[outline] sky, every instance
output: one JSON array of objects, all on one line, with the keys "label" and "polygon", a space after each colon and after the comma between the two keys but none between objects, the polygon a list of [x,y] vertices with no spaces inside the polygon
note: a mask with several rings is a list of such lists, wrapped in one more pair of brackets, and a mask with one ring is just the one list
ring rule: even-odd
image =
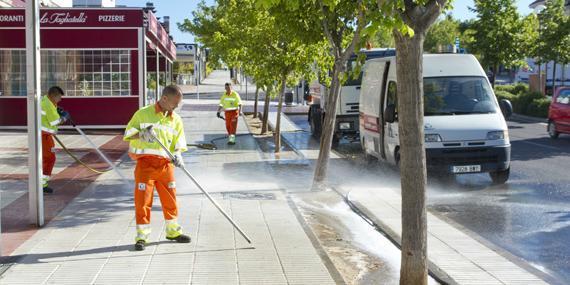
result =
[{"label": "sky", "polygon": [[[194,43],[194,38],[191,34],[182,32],[178,30],[176,23],[183,22],[184,18],[191,18],[191,12],[196,9],[199,0],[117,0],[117,5],[125,5],[131,7],[141,7],[145,6],[146,2],[153,2],[156,8],[158,17],[166,16],[170,16],[171,28],[171,33],[176,43]],[[451,12],[456,19],[464,20],[474,18],[474,14],[467,9],[473,6],[473,0],[455,0],[453,3],[453,9]],[[520,14],[525,15],[531,13],[531,9],[527,6],[535,0],[517,0],[516,3]],[[204,0],[209,5],[213,5],[216,0]]]}]

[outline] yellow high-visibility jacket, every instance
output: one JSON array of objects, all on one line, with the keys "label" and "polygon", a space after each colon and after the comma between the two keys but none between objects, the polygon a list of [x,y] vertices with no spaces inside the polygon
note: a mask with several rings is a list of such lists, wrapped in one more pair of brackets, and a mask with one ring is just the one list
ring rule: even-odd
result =
[{"label": "yellow high-visibility jacket", "polygon": [[238,110],[239,106],[243,104],[239,95],[236,91],[232,91],[229,96],[225,91],[220,99],[219,107],[220,105],[225,111]]},{"label": "yellow high-visibility jacket", "polygon": [[62,118],[61,118],[57,111],[57,107],[49,100],[48,96],[42,96],[41,101],[41,124],[42,124],[41,128],[42,132],[46,132],[52,134],[56,134],[58,129],[58,125],[62,122]]},{"label": "yellow high-visibility jacket", "polygon": [[173,112],[165,114],[158,103],[143,107],[136,112],[128,123],[124,136],[124,140],[130,143],[129,154],[132,158],[137,159],[143,156],[157,156],[171,159],[168,155],[157,142],[148,143],[138,139],[133,139],[132,136],[136,135],[142,130],[152,125],[155,136],[173,153],[181,152],[185,152],[187,148],[182,119],[179,115]]}]

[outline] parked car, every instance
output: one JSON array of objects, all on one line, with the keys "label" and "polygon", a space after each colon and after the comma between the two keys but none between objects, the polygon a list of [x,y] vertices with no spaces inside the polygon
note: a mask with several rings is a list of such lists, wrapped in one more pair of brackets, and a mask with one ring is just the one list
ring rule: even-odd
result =
[{"label": "parked car", "polygon": [[560,133],[570,134],[570,87],[561,87],[556,90],[549,108],[548,124],[547,129],[550,137],[554,139],[558,138]]}]

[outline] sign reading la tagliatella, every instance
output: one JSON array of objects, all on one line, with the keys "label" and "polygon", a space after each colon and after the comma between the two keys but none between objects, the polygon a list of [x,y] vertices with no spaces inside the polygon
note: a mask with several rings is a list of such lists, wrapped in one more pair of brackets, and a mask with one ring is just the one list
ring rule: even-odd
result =
[{"label": "sign reading la tagliatella", "polygon": [[[43,27],[142,27],[143,23],[143,14],[142,10],[134,9],[130,10],[118,9],[68,9],[64,10],[56,9],[40,9],[40,26]],[[25,27],[25,11],[22,9],[0,9],[0,27]]]}]

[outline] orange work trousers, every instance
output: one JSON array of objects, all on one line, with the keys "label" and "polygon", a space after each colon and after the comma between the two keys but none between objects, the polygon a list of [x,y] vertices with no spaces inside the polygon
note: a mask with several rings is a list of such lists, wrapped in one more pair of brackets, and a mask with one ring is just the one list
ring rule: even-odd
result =
[{"label": "orange work trousers", "polygon": [[137,159],[137,163],[135,169],[135,185],[134,196],[135,202],[136,224],[138,225],[150,223],[152,203],[153,203],[154,187],[157,191],[160,199],[165,220],[172,220],[177,218],[178,212],[176,197],[176,188],[174,176],[174,166],[168,159],[156,156],[145,156]]},{"label": "orange work trousers", "polygon": [[238,119],[239,115],[239,110],[233,110],[229,111],[225,111],[225,117],[226,127],[228,135],[235,135],[237,130]]},{"label": "orange work trousers", "polygon": [[54,150],[55,145],[52,133],[42,132],[41,136],[42,140],[42,169],[43,175],[47,176],[51,176],[54,166],[56,160],[56,156]]}]

